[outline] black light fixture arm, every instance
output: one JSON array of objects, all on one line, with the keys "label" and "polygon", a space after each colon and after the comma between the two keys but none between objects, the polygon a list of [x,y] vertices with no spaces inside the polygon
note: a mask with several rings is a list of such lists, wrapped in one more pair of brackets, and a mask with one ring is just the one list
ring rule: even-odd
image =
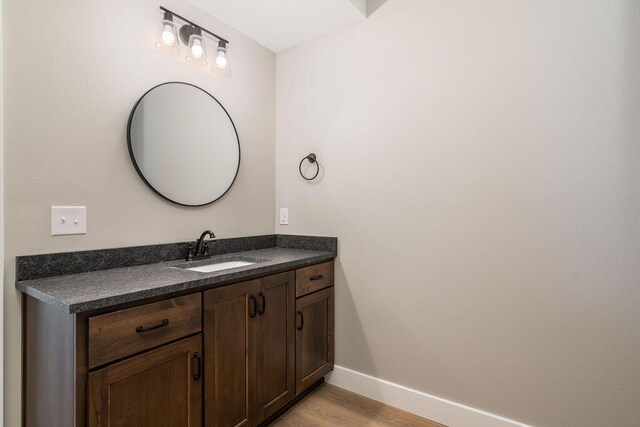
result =
[{"label": "black light fixture arm", "polygon": [[201,31],[206,33],[220,41],[226,43],[224,44],[229,44],[229,41],[223,38],[212,32],[207,30],[201,26],[193,22],[162,6],[160,6],[159,9],[166,13],[170,13],[170,14],[187,23],[188,23],[194,27],[199,28]]}]

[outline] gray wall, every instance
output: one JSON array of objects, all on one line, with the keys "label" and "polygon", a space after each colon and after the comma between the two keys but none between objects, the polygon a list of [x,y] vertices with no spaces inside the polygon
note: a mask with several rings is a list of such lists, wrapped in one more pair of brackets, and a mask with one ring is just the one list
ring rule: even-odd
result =
[{"label": "gray wall", "polygon": [[[640,422],[640,260],[640,3],[636,0],[452,0],[448,1],[387,0],[365,21],[277,55],[277,207],[289,207],[290,226],[276,226],[279,232],[338,235],[340,244],[336,294],[336,364],[529,424],[552,426],[637,426]],[[324,167],[324,178],[308,185],[297,175],[298,160],[313,150]]]},{"label": "gray wall", "polygon": [[[5,426],[20,425],[20,336],[21,332],[20,297],[14,288],[14,264],[16,255],[180,241],[195,238],[203,229],[210,228],[222,237],[273,233],[275,178],[275,55],[229,27],[206,15],[184,0],[166,0],[161,3],[229,39],[233,79],[227,79],[185,63],[183,57],[168,56],[154,47],[161,17],[157,2],[117,0],[90,1],[80,0],[39,1],[33,0],[4,0],[4,76],[6,228],[5,285],[5,387]],[[229,112],[237,127],[242,147],[242,162],[239,176],[232,190],[219,202],[203,208],[182,208],[164,201],[150,191],[138,177],[129,159],[126,144],[126,124],[131,107],[148,88],[173,79],[198,85],[216,96]],[[88,235],[50,237],[50,205],[87,205]]]}]

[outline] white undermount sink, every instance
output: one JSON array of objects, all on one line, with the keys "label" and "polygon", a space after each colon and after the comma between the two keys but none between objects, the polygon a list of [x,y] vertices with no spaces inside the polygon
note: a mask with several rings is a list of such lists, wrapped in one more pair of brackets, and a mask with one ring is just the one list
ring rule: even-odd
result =
[{"label": "white undermount sink", "polygon": [[205,265],[196,267],[189,268],[185,268],[185,270],[207,273],[219,271],[228,269],[241,267],[251,265],[256,263],[254,262],[237,260],[235,261],[231,261],[215,263]]}]

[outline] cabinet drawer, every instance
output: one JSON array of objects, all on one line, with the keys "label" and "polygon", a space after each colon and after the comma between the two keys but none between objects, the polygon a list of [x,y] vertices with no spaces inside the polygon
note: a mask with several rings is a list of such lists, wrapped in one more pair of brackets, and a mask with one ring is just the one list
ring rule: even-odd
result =
[{"label": "cabinet drawer", "polygon": [[201,331],[201,293],[179,297],[88,318],[88,366],[92,368],[197,332]]},{"label": "cabinet drawer", "polygon": [[333,260],[325,263],[314,265],[296,270],[296,297],[303,296],[316,291],[333,285],[334,281],[334,265]]}]

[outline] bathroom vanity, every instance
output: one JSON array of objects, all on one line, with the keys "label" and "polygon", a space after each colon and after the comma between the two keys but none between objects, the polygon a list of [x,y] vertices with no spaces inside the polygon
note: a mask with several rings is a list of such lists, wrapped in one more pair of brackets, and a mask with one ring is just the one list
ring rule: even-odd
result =
[{"label": "bathroom vanity", "polygon": [[[18,288],[24,292],[24,417],[26,426],[254,426],[268,423],[321,381],[333,367],[334,263],[338,241],[333,238],[290,236],[263,236],[214,241],[212,259],[188,262],[175,258],[186,254],[187,244],[181,244],[23,257],[17,258]],[[231,267],[212,271],[198,271],[223,264]],[[140,258],[151,263],[140,264]]]}]

